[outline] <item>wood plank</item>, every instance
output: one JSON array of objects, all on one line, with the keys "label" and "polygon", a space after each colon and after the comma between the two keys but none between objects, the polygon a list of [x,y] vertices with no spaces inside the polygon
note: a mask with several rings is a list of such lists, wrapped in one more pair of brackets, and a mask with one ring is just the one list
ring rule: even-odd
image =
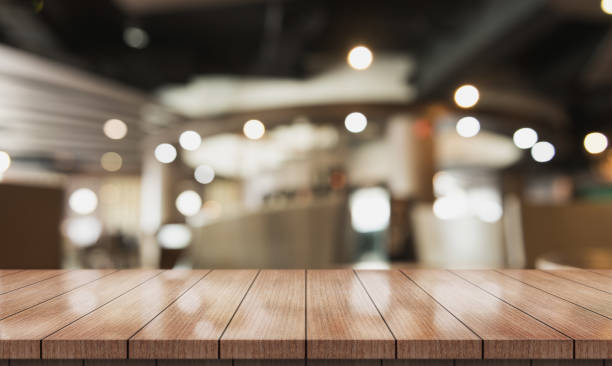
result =
[{"label": "wood plank", "polygon": [[531,363],[530,360],[458,360],[455,362],[455,366],[530,366]]},{"label": "wood plank", "polygon": [[612,277],[612,270],[610,269],[589,269],[589,271],[600,274],[605,276]]},{"label": "wood plank", "polygon": [[597,359],[612,358],[612,320],[538,289],[527,285],[517,280],[494,271],[486,270],[453,271],[477,286],[559,331],[575,340],[575,358],[582,359]]},{"label": "wood plank", "polygon": [[42,339],[62,328],[119,296],[161,272],[157,270],[122,270],[114,273],[38,305],[30,308],[0,321],[0,358],[23,359],[31,359],[40,358],[40,343]]},{"label": "wood plank", "polygon": [[397,341],[397,359],[447,359],[482,358],[482,340],[461,323],[451,314],[420,288],[399,271],[388,271],[384,270],[374,271],[365,270],[356,272],[390,329]]},{"label": "wood plank", "polygon": [[3,269],[5,270],[0,270],[0,277],[5,276],[11,274],[13,274],[24,270],[12,269]]},{"label": "wood plank", "polygon": [[220,359],[303,359],[305,355],[305,270],[262,270],[259,274],[234,316],[222,337],[220,343]]},{"label": "wood plank", "polygon": [[526,314],[507,304],[454,274],[450,272],[441,270],[401,270],[448,310],[484,340],[483,359],[542,359],[573,358],[573,344],[572,340]]},{"label": "wood plank", "polygon": [[0,320],[55,297],[61,295],[90,282],[94,281],[115,271],[116,270],[76,270],[63,273],[57,276],[48,279],[10,292],[0,296]]},{"label": "wood plank", "polygon": [[507,275],[527,284],[540,289],[602,315],[612,319],[612,294],[599,290],[568,280],[554,276],[547,272],[536,270],[503,270],[499,272]]},{"label": "wood plank", "polygon": [[166,360],[160,359],[162,360],[157,360],[157,366],[232,366],[232,360]]},{"label": "wood plank", "polygon": [[608,277],[604,275],[597,273],[583,270],[579,269],[573,270],[556,270],[544,271],[558,277],[580,283],[587,286],[595,288],[599,290],[608,292],[612,293],[612,277]]},{"label": "wood plank", "polygon": [[306,364],[305,358],[300,360],[237,360],[233,361],[235,366],[305,366]]},{"label": "wood plank", "polygon": [[156,366],[154,360],[129,360],[84,360],[83,366]]},{"label": "wood plank", "polygon": [[533,360],[532,366],[604,366],[604,360]]},{"label": "wood plank", "polygon": [[217,270],[212,272],[187,292],[167,309],[130,339],[129,344],[130,358],[139,359],[198,359],[217,358],[219,354],[219,339],[224,331],[257,274],[257,270]]},{"label": "wood plank", "polygon": [[307,278],[307,347],[309,359],[390,359],[395,358],[395,340],[381,316],[353,271],[349,270],[308,270]]},{"label": "wood plank", "polygon": [[307,365],[310,366],[380,366],[381,362],[380,360],[307,360]]},{"label": "wood plank", "polygon": [[39,360],[11,360],[10,362],[11,366],[83,366],[83,360],[43,360],[37,359]]},{"label": "wood plank", "polygon": [[435,360],[430,359],[430,360],[382,360],[382,366],[454,366],[454,360]]},{"label": "wood plank", "polygon": [[209,270],[186,271],[173,270],[164,272],[84,317],[42,340],[42,357],[46,359],[127,359],[127,351],[128,339],[155,317],[206,274]]},{"label": "wood plank", "polygon": [[67,272],[63,270],[30,270],[28,271],[22,271],[0,277],[0,295],[45,280]]}]

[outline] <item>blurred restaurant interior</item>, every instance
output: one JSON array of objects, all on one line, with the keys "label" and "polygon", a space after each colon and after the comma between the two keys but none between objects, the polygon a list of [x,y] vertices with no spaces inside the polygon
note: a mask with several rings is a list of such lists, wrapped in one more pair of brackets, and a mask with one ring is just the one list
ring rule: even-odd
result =
[{"label": "blurred restaurant interior", "polygon": [[612,267],[612,154],[607,138],[612,132],[612,0],[301,1],[297,0],[5,0],[0,2],[0,268],[390,268],[394,267],[493,268]]}]

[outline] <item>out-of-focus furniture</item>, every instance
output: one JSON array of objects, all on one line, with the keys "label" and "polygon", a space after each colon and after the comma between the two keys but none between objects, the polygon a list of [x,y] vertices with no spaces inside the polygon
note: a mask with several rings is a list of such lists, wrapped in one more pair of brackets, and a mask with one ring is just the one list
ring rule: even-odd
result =
[{"label": "out-of-focus furniture", "polygon": [[527,262],[528,267],[533,268],[538,258],[545,262],[577,267],[602,268],[612,267],[612,202],[575,202],[570,204],[556,205],[534,205],[526,204],[522,205],[522,224]]},{"label": "out-of-focus furniture", "polygon": [[350,258],[351,248],[345,247],[344,232],[347,225],[347,204],[345,199],[331,198],[319,199],[307,204],[293,204],[280,208],[271,208],[219,220],[196,230],[194,241],[189,250],[189,258],[195,268],[325,268],[332,267]]},{"label": "out-of-focus furniture", "polygon": [[60,224],[63,206],[63,192],[60,188],[0,184],[0,268],[59,268],[61,264],[61,245]]}]

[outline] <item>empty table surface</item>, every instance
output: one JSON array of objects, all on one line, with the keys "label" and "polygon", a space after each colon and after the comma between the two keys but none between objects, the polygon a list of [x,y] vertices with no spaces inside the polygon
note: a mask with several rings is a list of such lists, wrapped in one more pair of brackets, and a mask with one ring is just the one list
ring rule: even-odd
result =
[{"label": "empty table surface", "polygon": [[0,359],[148,359],[152,360],[201,359],[255,360],[278,359],[294,360],[301,359],[465,359],[612,359],[612,272],[580,270],[554,271],[516,270],[348,270],[128,270],[20,271],[0,270]]}]

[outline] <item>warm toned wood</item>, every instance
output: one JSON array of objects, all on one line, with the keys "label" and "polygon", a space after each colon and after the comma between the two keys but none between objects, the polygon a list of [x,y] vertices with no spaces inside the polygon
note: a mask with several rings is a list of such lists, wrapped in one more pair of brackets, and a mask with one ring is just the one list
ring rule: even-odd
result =
[{"label": "warm toned wood", "polygon": [[356,272],[390,329],[397,341],[397,359],[445,359],[482,358],[482,340],[426,293],[399,271],[382,271],[360,271]]},{"label": "warm toned wood", "polygon": [[178,300],[130,339],[130,358],[153,359],[200,359],[217,358],[219,353],[218,343],[221,336],[257,274],[257,270],[217,270],[212,272],[182,296]]},{"label": "warm toned wood", "polygon": [[530,366],[530,360],[457,360],[455,362],[455,366]]},{"label": "warm toned wood", "polygon": [[225,359],[303,359],[305,355],[305,270],[263,270],[259,274],[234,316],[221,339],[220,346],[220,358]]},{"label": "warm toned wood", "polygon": [[527,285],[517,280],[494,271],[486,270],[453,271],[477,286],[559,331],[575,340],[575,358],[582,359],[602,359],[612,357],[612,320],[538,289]]},{"label": "warm toned wood", "polygon": [[612,277],[612,270],[610,269],[605,270],[599,269],[589,269],[589,271],[600,274],[605,276]]},{"label": "warm toned wood", "polygon": [[188,271],[173,270],[164,272],[116,299],[43,340],[42,345],[42,357],[46,359],[127,359],[127,340],[150,321],[205,275],[208,270]]},{"label": "warm toned wood", "polygon": [[154,360],[84,360],[83,366],[156,366]]},{"label": "warm toned wood", "polygon": [[43,360],[38,359],[38,360],[10,360],[10,366],[83,366],[83,360]]},{"label": "warm toned wood", "polygon": [[309,359],[388,359],[395,358],[395,340],[382,318],[353,271],[349,270],[308,270],[307,275],[307,350]]},{"label": "warm toned wood", "polygon": [[601,360],[532,360],[532,366],[604,366],[604,361],[600,359]]},{"label": "warm toned wood", "polygon": [[544,271],[532,270],[502,270],[501,273],[517,279],[520,281],[564,299],[591,310],[612,319],[612,294],[605,292],[568,280],[553,275]]},{"label": "warm toned wood", "polygon": [[5,276],[11,274],[13,274],[24,270],[12,269],[6,269],[4,270],[0,270],[0,277]]},{"label": "warm toned wood", "polygon": [[308,366],[380,366],[381,362],[380,360],[308,360],[307,363]]},{"label": "warm toned wood", "polygon": [[483,339],[484,346],[483,359],[542,359],[573,358],[572,340],[484,291],[454,274],[450,272],[441,270],[402,270],[414,281],[448,310]]},{"label": "warm toned wood", "polygon": [[233,366],[305,366],[306,364],[305,358],[300,360],[235,360]]},{"label": "warm toned wood", "polygon": [[25,359],[40,358],[40,341],[49,335],[135,287],[159,273],[159,270],[125,270],[114,273],[38,305],[30,308],[0,321],[0,358]]},{"label": "warm toned wood", "polygon": [[382,360],[382,366],[453,366],[453,360]]},{"label": "warm toned wood", "polygon": [[157,366],[232,366],[232,360],[162,360],[157,360]]},{"label": "warm toned wood", "polygon": [[0,319],[2,319],[65,293],[114,272],[114,270],[77,270],[64,273],[41,282],[36,283],[10,292],[0,296]]},{"label": "warm toned wood", "polygon": [[61,270],[32,270],[28,271],[24,271],[15,273],[0,277],[0,295],[42,281],[66,272]]},{"label": "warm toned wood", "polygon": [[602,274],[597,273],[579,269],[574,270],[556,270],[546,271],[546,272],[558,277],[564,278],[568,280],[574,281],[593,288],[612,293],[612,277],[608,277]]}]

